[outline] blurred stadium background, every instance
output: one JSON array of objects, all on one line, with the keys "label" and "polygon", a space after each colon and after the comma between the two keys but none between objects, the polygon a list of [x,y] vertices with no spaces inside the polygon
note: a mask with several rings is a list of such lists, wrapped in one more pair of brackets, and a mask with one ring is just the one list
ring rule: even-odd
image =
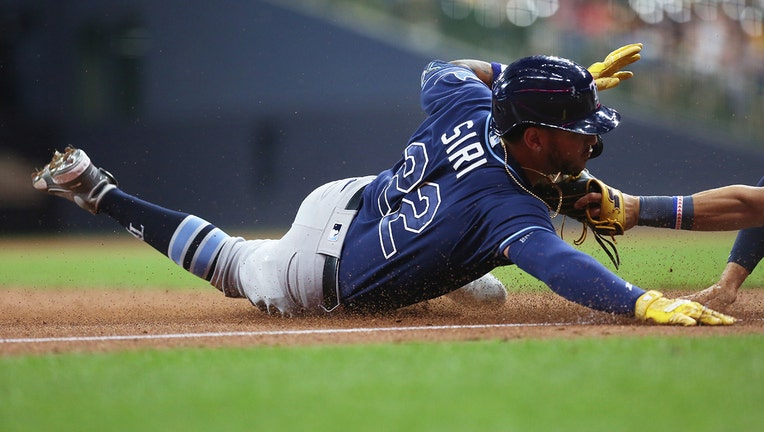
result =
[{"label": "blurred stadium background", "polygon": [[764,173],[764,38],[762,28],[764,1],[722,0],[282,0],[162,0],[0,0],[0,234],[117,230],[108,218],[95,218],[64,201],[39,194],[31,188],[30,172],[48,161],[53,150],[72,144],[86,149],[97,163],[113,172],[127,191],[167,206],[194,213],[230,230],[287,227],[302,197],[320,183],[341,177],[377,173],[398,157],[410,134],[423,117],[417,101],[420,69],[431,59],[476,58],[506,62],[521,56],[540,53],[561,55],[588,65],[624,43],[645,42],[642,60],[631,68],[637,77],[601,97],[604,103],[620,110],[624,124],[606,137],[606,153],[589,164],[592,172],[627,192],[645,194],[684,194],[732,183],[754,184]]}]

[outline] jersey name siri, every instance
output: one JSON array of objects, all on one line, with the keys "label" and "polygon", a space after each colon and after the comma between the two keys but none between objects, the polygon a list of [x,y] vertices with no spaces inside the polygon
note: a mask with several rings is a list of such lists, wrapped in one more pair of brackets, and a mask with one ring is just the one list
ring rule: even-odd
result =
[{"label": "jersey name siri", "polygon": [[449,161],[456,172],[457,180],[474,169],[487,163],[484,150],[476,131],[472,130],[474,126],[474,122],[468,120],[455,127],[452,135],[448,136],[444,133],[441,137],[441,142],[446,148],[446,152]]}]

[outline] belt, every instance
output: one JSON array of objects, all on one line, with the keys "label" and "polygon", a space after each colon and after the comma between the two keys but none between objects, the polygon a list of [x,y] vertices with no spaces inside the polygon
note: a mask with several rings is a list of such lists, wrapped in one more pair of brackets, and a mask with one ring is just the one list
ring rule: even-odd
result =
[{"label": "belt", "polygon": [[[340,306],[340,302],[338,282],[338,276],[339,258],[332,256],[326,256],[322,277],[323,299],[322,309],[326,312],[332,312]],[[361,200],[365,186],[354,193],[345,206],[345,210],[358,210],[360,206]]]}]

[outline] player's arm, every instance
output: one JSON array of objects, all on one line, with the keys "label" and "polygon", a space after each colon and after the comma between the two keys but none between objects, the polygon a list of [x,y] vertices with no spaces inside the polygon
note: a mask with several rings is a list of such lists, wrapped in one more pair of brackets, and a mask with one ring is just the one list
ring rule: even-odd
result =
[{"label": "player's arm", "polygon": [[694,219],[692,230],[701,231],[737,230],[750,227],[764,226],[764,188],[741,185],[733,185],[699,192],[692,195],[694,210]]},{"label": "player's arm", "polygon": [[520,268],[543,282],[556,293],[569,300],[596,310],[624,314],[632,314],[642,320],[648,320],[661,324],[695,325],[700,323],[711,325],[728,325],[734,323],[734,318],[721,314],[692,301],[667,299],[658,291],[646,291],[627,282],[611,272],[592,257],[573,248],[552,232],[537,230],[512,243],[504,250],[504,254]]},{"label": "player's arm", "polygon": [[[725,231],[764,226],[764,188],[744,185],[732,185],[699,192],[689,196],[639,196],[623,193],[625,213],[624,229],[628,230],[635,226],[643,226],[700,231]],[[599,203],[602,195],[595,193],[589,193],[576,202],[575,207],[580,208]],[[594,207],[590,212],[596,218],[598,210]]]},{"label": "player's arm", "polygon": [[[698,192],[690,196],[680,197],[654,197],[646,196],[634,197],[630,198],[632,216],[636,215],[636,225],[666,228],[679,228],[676,220],[680,217],[687,222],[681,224],[681,229],[697,231],[721,231],[736,230],[753,227],[764,226],[764,188],[741,185],[732,185]],[[677,208],[681,199],[681,208]]]},{"label": "player's arm", "polygon": [[490,88],[493,84],[494,79],[506,65],[478,60],[468,59],[463,59],[459,60],[450,61],[451,64],[469,69],[484,83]]},{"label": "player's arm", "polygon": [[[727,264],[718,282],[706,289],[685,297],[715,309],[724,308],[735,302],[739,289],[747,278],[764,258],[764,225],[743,229],[739,231],[729,255]],[[713,190],[709,192],[699,193],[701,202],[704,197],[712,196],[721,191]],[[758,183],[754,191],[758,193],[764,184],[764,177]],[[754,212],[760,214],[760,210],[756,210],[754,205]]]},{"label": "player's arm", "polygon": [[[633,73],[629,71],[623,71],[622,68],[638,61],[641,57],[642,43],[633,43],[621,47],[611,52],[600,62],[593,63],[588,69],[595,80],[597,87],[600,91],[616,87],[620,82],[632,77]],[[485,61],[470,59],[453,60],[449,63],[472,70],[480,80],[490,88],[494,80],[507,65],[499,63],[490,63]]]},{"label": "player's arm", "polygon": [[633,313],[636,300],[646,291],[628,283],[611,272],[592,257],[575,249],[552,232],[540,230],[535,230],[521,240],[515,241],[505,250],[505,255],[521,269],[543,282],[554,292],[571,301],[601,311],[625,314]]}]

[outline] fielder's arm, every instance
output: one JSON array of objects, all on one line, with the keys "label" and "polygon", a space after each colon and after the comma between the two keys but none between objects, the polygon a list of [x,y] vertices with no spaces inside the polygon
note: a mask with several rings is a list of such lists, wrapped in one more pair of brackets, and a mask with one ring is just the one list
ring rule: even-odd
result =
[{"label": "fielder's arm", "polygon": [[[764,226],[764,188],[744,185],[731,185],[699,192],[687,197],[681,197],[684,206],[678,203],[678,197],[651,197],[623,194],[624,199],[625,217],[624,229],[628,230],[635,226],[650,226],[664,228],[676,228],[677,218],[680,217],[681,229],[697,231],[730,231],[753,227]],[[600,201],[601,197],[598,193],[590,193],[583,197],[575,204],[576,208],[582,208]],[[592,209],[592,214],[596,216],[598,209]],[[681,218],[686,222],[681,225]]]},{"label": "fielder's arm", "polygon": [[752,227],[764,226],[764,188],[741,185],[733,185],[699,192],[692,195],[694,206],[694,222],[691,230],[700,231],[712,231],[735,230]]}]

